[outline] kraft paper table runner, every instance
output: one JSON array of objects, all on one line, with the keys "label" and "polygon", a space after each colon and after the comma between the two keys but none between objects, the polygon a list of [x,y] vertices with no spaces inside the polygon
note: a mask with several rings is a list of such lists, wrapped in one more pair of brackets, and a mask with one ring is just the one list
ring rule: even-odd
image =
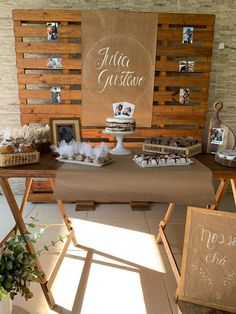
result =
[{"label": "kraft paper table runner", "polygon": [[60,199],[64,201],[93,200],[99,202],[118,202],[122,201],[126,202],[135,201],[160,202],[171,202],[178,204],[204,206],[215,203],[215,197],[212,182],[212,176],[211,171],[198,161],[194,159],[194,163],[188,166],[173,166],[150,168],[143,168],[134,163],[131,156],[113,156],[113,162],[103,167],[96,167],[73,164],[62,164],[56,175],[54,194],[55,199]]}]

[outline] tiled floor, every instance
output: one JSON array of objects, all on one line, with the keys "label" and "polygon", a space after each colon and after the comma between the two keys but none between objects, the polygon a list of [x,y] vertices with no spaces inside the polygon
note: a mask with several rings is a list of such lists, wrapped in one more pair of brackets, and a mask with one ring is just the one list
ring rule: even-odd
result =
[{"label": "tiled floor", "polygon": [[[27,302],[22,297],[17,297],[14,302],[13,314],[41,314],[56,313],[67,314],[71,313],[76,314],[180,314],[174,301],[176,283],[165,252],[162,245],[156,245],[155,236],[157,235],[158,225],[166,210],[166,204],[152,204],[150,211],[131,211],[129,204],[105,204],[97,206],[95,211],[76,212],[73,204],[65,204],[66,209],[73,222],[78,242],[81,247],[77,248],[70,244],[67,255],[62,264],[53,286],[53,292],[57,306],[55,311],[50,310],[41,289],[40,285],[36,284],[31,285],[34,297]],[[23,217],[28,220],[37,214],[41,224],[54,224],[45,233],[43,237],[37,244],[38,248],[51,241],[57,239],[59,234],[64,234],[65,230],[61,225],[62,219],[56,204],[27,204]],[[173,251],[178,264],[180,265],[182,249],[186,208],[177,205],[166,230]],[[9,209],[3,196],[0,196],[0,216],[1,226],[0,233],[2,239],[14,222]],[[47,252],[42,253],[40,259],[45,270],[48,275],[52,266],[57,257],[60,247],[56,247]],[[232,195],[228,193],[222,203],[220,209],[231,211],[235,210]],[[17,201],[20,202],[21,197],[17,195]]]}]

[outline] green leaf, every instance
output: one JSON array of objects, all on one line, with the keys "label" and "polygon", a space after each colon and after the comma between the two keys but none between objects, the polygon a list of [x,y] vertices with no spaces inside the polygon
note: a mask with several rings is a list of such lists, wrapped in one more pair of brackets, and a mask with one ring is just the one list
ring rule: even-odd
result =
[{"label": "green leaf", "polygon": [[31,228],[35,228],[37,226],[33,223],[28,223],[27,226]]}]

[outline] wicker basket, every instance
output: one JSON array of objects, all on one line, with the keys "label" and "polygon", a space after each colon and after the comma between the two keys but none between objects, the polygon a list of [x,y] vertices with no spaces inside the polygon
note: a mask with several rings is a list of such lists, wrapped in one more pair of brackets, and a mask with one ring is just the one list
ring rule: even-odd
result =
[{"label": "wicker basket", "polygon": [[168,154],[172,153],[180,155],[185,155],[189,157],[193,156],[202,152],[202,146],[200,143],[187,147],[182,147],[168,146],[155,144],[145,143],[143,145],[143,151],[156,153],[159,154]]},{"label": "wicker basket", "polygon": [[215,161],[220,164],[227,167],[236,167],[236,160],[228,160],[225,158],[220,158],[217,153],[215,156]]},{"label": "wicker basket", "polygon": [[29,164],[38,163],[40,159],[40,153],[37,151],[34,152],[24,153],[2,154],[0,154],[0,167],[7,167],[11,166]]}]

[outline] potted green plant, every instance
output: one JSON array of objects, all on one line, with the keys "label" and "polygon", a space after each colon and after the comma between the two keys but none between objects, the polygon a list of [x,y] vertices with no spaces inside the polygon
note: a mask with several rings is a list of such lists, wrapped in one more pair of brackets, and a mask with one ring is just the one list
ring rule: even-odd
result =
[{"label": "potted green plant", "polygon": [[37,240],[43,233],[48,226],[44,227],[33,233],[29,231],[31,228],[35,228],[37,219],[33,217],[30,218],[34,221],[26,225],[29,227],[24,235],[19,234],[18,232],[11,235],[9,239],[0,246],[0,314],[2,314],[12,313],[5,310],[1,313],[1,307],[5,306],[4,299],[8,299],[13,300],[16,295],[19,294],[27,300],[33,297],[33,293],[30,289],[31,282],[41,282],[43,279],[45,274],[37,269],[36,262],[36,255],[40,255],[40,252],[44,250],[49,250],[50,246],[55,246],[58,241],[64,242],[64,238],[68,235],[58,237],[60,238],[56,241],[51,241],[50,245],[44,245],[43,249],[38,250],[36,254],[33,254],[26,249],[26,243],[30,241],[35,243]]}]

